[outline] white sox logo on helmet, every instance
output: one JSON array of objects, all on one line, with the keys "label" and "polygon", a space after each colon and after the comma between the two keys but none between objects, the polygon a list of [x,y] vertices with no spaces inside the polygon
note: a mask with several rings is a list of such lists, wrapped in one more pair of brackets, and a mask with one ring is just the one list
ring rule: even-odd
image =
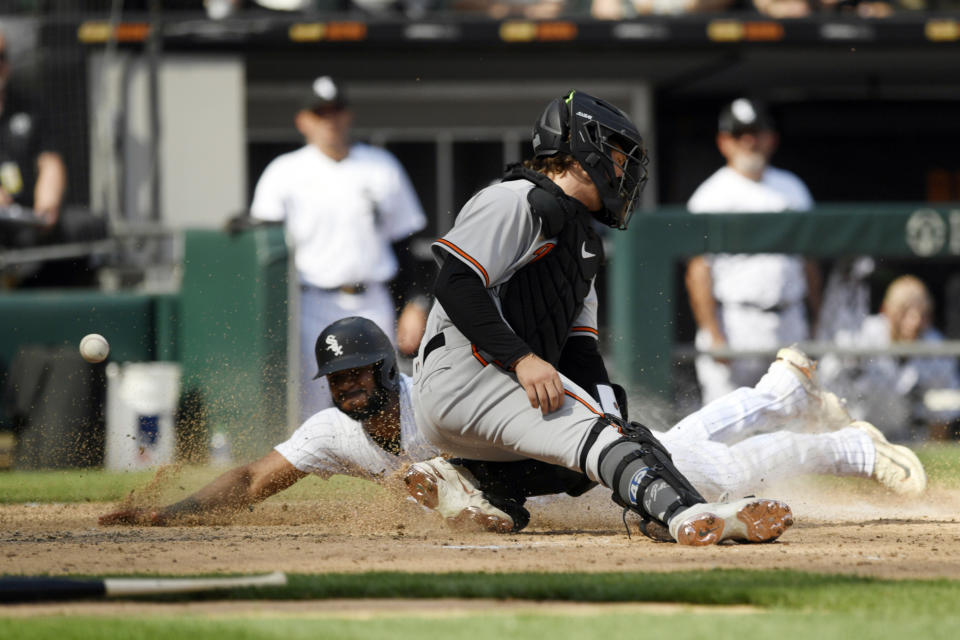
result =
[{"label": "white sox logo on helmet", "polygon": [[325,340],[327,345],[326,349],[332,352],[337,356],[343,355],[343,349],[339,344],[335,335],[328,335]]}]

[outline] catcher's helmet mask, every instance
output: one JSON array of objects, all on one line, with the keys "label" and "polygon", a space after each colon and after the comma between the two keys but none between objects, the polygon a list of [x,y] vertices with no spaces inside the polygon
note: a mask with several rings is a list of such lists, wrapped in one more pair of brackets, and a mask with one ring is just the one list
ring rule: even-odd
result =
[{"label": "catcher's helmet mask", "polygon": [[315,379],[337,372],[376,364],[376,378],[378,386],[388,391],[395,392],[399,389],[399,376],[394,348],[387,337],[379,327],[369,319],[358,317],[347,317],[333,323],[322,331],[315,344],[315,353],[318,369]]},{"label": "catcher's helmet mask", "polygon": [[566,96],[552,101],[540,116],[533,129],[533,145],[535,157],[544,157],[564,153],[572,155],[588,174],[600,193],[604,208],[596,215],[600,221],[614,228],[626,229],[648,177],[646,168],[648,160],[640,133],[624,112],[608,102],[572,89]]}]

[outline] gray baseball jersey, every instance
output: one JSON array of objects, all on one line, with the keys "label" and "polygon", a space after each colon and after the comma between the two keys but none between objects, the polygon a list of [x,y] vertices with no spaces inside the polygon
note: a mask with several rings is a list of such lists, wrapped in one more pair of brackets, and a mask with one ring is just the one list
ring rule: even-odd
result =
[{"label": "gray baseball jersey", "polygon": [[[582,442],[602,411],[587,393],[561,374],[566,394],[562,408],[545,416],[532,406],[514,374],[494,364],[456,328],[439,302],[435,302],[428,319],[425,344],[435,335],[443,331],[446,345],[417,360],[414,367],[414,402],[418,425],[428,440],[441,449],[466,458],[502,461],[533,458],[579,471],[578,453]],[[533,184],[521,179],[489,186],[474,196],[462,209],[452,230],[432,246],[438,259],[459,259],[473,270],[487,288],[499,310],[497,290],[520,269],[550,249],[557,239],[543,237],[539,221],[533,218],[526,196]],[[592,287],[571,327],[570,335],[597,336],[597,295]],[[587,460],[586,473],[594,480],[598,479],[596,460],[604,445],[621,437],[615,429],[609,428],[602,433]]]}]

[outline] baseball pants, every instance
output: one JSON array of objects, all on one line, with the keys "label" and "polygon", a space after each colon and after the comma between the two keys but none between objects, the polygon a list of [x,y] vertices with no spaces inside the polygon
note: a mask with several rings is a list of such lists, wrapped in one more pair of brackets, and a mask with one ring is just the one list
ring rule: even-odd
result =
[{"label": "baseball pants", "polygon": [[[783,368],[773,368],[755,388],[742,388],[690,415],[667,432],[656,434],[671,454],[678,469],[710,500],[728,492],[736,496],[763,488],[772,482],[803,474],[870,476],[876,453],[868,435],[852,427],[829,433],[777,431],[787,424],[802,430],[815,423],[809,398],[797,378]],[[533,458],[578,471],[578,451],[598,416],[599,406],[581,389],[561,375],[567,395],[561,409],[544,417],[530,406],[526,395],[513,375],[492,364],[484,365],[460,333],[446,330],[447,346],[433,351],[425,360],[418,358],[414,366],[414,404],[418,425],[425,437],[441,450],[459,457],[480,460],[505,461]],[[619,432],[610,427],[601,433],[584,470],[590,479],[598,482],[597,457],[606,444],[619,438]]]},{"label": "baseball pants", "polygon": [[[490,461],[512,461],[532,458],[579,472],[579,450],[601,413],[599,406],[589,395],[570,380],[561,375],[566,394],[561,408],[545,416],[539,410],[531,407],[526,393],[512,374],[493,364],[485,364],[466,339],[455,328],[444,331],[446,345],[430,352],[426,358],[419,356],[414,364],[414,405],[418,427],[426,438],[441,450],[458,457]],[[610,426],[600,434],[587,459],[585,473],[591,480],[598,481],[597,458],[605,445],[620,438],[619,432]]]},{"label": "baseball pants", "polygon": [[[798,302],[779,312],[768,311],[744,305],[721,304],[718,309],[720,325],[730,348],[747,350],[768,349],[774,351],[783,346],[807,339],[808,329],[803,302]],[[695,366],[704,405],[711,402],[741,387],[754,385],[764,374],[771,358],[739,358],[726,362],[720,362],[709,356],[701,355],[696,358]],[[712,348],[712,339],[707,331],[697,331],[695,341],[696,347],[701,350]]]},{"label": "baseball pants", "polygon": [[822,474],[869,477],[874,467],[875,449],[869,436],[860,430],[850,427],[827,433],[809,433],[819,429],[816,400],[811,399],[797,377],[786,368],[772,366],[754,387],[743,387],[712,402],[683,419],[672,428],[658,436],[670,452],[677,467],[706,498],[715,499],[725,492],[738,496],[760,490],[772,483],[805,474]]}]

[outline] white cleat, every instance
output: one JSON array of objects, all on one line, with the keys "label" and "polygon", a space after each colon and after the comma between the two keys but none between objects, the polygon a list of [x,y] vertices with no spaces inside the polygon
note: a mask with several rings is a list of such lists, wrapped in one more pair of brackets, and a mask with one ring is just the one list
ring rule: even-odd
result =
[{"label": "white cleat", "polygon": [[892,444],[888,441],[882,432],[873,425],[864,421],[857,421],[848,425],[859,429],[869,435],[874,444],[876,452],[875,464],[871,477],[884,486],[894,492],[902,495],[915,496],[922,494],[927,484],[927,477],[922,464],[914,452],[905,446]]},{"label": "white cleat", "polygon": [[776,500],[757,498],[745,498],[731,503],[701,503],[688,508],[675,516],[669,523],[670,533],[679,544],[691,546],[701,546],[712,545],[727,540],[756,543],[773,541],[781,536],[794,523],[791,509],[786,503]]},{"label": "white cleat", "polygon": [[420,504],[437,512],[454,528],[507,533],[513,531],[515,524],[512,517],[489,502],[477,487],[475,479],[468,469],[452,463],[440,456],[429,460],[412,464],[404,474],[403,479],[411,496]]},{"label": "white cleat", "polygon": [[823,430],[832,431],[842,428],[850,424],[852,418],[845,408],[844,403],[839,397],[821,387],[816,376],[816,362],[797,347],[793,346],[780,349],[774,362],[770,368],[783,367],[791,372],[800,381],[807,393],[814,402],[816,409],[815,424]]}]

